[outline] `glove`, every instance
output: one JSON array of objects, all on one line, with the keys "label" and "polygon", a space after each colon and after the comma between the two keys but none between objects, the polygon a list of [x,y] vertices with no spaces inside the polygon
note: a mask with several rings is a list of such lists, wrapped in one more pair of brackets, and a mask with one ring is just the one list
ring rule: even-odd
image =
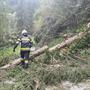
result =
[{"label": "glove", "polygon": [[13,52],[15,52],[15,49],[13,49]]}]

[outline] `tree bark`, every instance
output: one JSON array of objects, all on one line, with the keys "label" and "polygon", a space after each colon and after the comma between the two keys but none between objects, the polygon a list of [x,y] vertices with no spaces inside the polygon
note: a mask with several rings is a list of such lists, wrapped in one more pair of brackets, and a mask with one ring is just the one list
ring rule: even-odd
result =
[{"label": "tree bark", "polygon": [[42,54],[46,51],[48,50],[48,46],[47,45],[31,53],[31,58],[37,57],[38,56]]},{"label": "tree bark", "polygon": [[[45,52],[48,48],[47,44],[46,46],[44,46],[41,48],[31,53],[31,57],[29,58],[33,58],[36,57]],[[17,59],[10,63],[5,65],[6,66],[2,66],[0,69],[7,69],[11,67],[13,67],[17,65],[21,62],[22,59],[20,58],[18,59]]]},{"label": "tree bark", "polygon": [[87,33],[88,32],[80,32],[79,34],[74,36],[70,38],[69,38],[63,42],[59,44],[58,44],[55,46],[49,49],[49,53],[50,52],[61,49],[65,47],[70,45],[71,44],[75,41],[82,39]]}]

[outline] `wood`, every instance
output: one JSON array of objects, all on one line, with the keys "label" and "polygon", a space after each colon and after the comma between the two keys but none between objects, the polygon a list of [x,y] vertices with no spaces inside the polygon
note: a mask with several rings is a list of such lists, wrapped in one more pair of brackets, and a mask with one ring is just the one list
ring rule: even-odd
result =
[{"label": "wood", "polygon": [[40,89],[40,84],[39,80],[34,80],[35,84],[35,86],[34,90],[40,90],[39,87]]},{"label": "wood", "polygon": [[[31,53],[31,58],[32,58],[36,57],[45,52],[48,48],[48,46],[45,46]],[[10,63],[5,65],[6,66],[1,67],[0,69],[2,70],[3,69],[7,69],[11,67],[13,67],[17,65],[21,62],[22,59],[20,58],[18,59],[17,59]]]},{"label": "wood", "polygon": [[[75,41],[82,39],[82,38],[88,33],[86,32],[90,30],[88,28],[85,32],[81,32],[77,35],[73,36],[74,37],[69,38],[63,42],[59,44],[58,44],[55,46],[51,48],[47,48],[49,47],[47,45],[31,53],[31,58],[34,58],[44,53],[46,50],[51,53],[52,52],[56,50],[62,49],[63,48],[71,44]],[[11,67],[15,66],[21,62],[21,58],[20,58],[18,59],[17,59],[10,63],[0,68],[1,69],[9,69],[7,68]]]},{"label": "wood", "polygon": [[48,50],[48,46],[47,45],[31,53],[31,58],[37,57],[38,56],[42,54],[46,51]]},{"label": "wood", "polygon": [[21,62],[21,58],[20,58],[18,59],[17,59],[10,63],[5,65],[6,66],[1,67],[0,70],[5,69],[9,69],[7,68],[13,67]]},{"label": "wood", "polygon": [[60,44],[58,44],[55,46],[49,49],[49,53],[50,52],[61,49],[73,43],[74,41],[82,39],[87,33],[88,32],[83,32],[79,33],[79,34],[74,36],[70,38],[69,38]]}]

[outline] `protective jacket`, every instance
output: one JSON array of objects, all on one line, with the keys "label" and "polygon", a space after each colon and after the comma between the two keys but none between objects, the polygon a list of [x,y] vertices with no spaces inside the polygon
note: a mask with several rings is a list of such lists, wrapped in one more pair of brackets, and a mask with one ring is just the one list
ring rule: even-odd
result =
[{"label": "protective jacket", "polygon": [[14,47],[14,51],[16,47],[20,44],[21,44],[21,51],[30,51],[30,47],[31,48],[33,43],[30,37],[26,36],[21,36],[17,41],[15,46]]}]

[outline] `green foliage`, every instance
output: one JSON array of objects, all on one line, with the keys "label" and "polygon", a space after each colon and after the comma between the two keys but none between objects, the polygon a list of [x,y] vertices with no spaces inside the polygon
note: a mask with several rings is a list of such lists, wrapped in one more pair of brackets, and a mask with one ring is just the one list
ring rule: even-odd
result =
[{"label": "green foliage", "polygon": [[[33,90],[35,86],[35,82],[34,81],[38,79],[40,82],[40,90],[45,90],[45,86],[48,85],[56,85],[62,81],[66,80],[69,81],[76,83],[80,82],[85,79],[88,79],[90,76],[90,60],[86,60],[84,63],[82,60],[78,59],[75,57],[74,58],[75,54],[70,53],[70,52],[66,54],[62,52],[62,50],[60,51],[56,51],[51,53],[51,54],[47,52],[43,55],[40,57],[39,58],[43,60],[36,62],[37,61],[32,62],[27,70],[25,70],[20,66],[15,67],[17,68],[13,68],[7,71],[7,74],[5,78],[6,80],[11,78],[15,78],[16,80],[14,85],[10,85],[9,84],[8,89],[7,88],[7,83],[5,87],[0,89],[4,90],[12,90],[13,87],[13,90],[25,90],[25,89],[29,90]],[[87,56],[88,57],[90,51],[89,48],[87,51],[88,46],[85,44],[89,44],[89,34],[87,34],[85,38],[84,38],[80,41],[78,42],[80,43],[76,43],[76,49],[79,50],[79,54],[81,55],[85,55],[83,54],[88,53]],[[7,58],[8,61],[11,60],[12,57],[13,59],[18,56],[18,49],[16,53],[14,53],[12,52],[12,48],[5,48],[1,50],[0,53],[0,55],[1,53],[0,58],[3,54],[2,61],[4,61],[6,56]],[[58,43],[59,40],[62,40],[60,39],[58,39],[56,43]],[[5,60],[4,64],[8,63]],[[1,87],[3,87],[3,85],[1,82]],[[3,65],[3,63],[0,64]],[[15,54],[16,56],[13,55]],[[55,62],[57,63],[52,63]],[[5,54],[4,52],[5,50]],[[77,45],[78,44],[80,45]],[[8,58],[9,57],[11,58]],[[41,58],[42,57],[44,58]]]},{"label": "green foliage", "polygon": [[[87,61],[87,64],[82,62],[78,60],[75,60],[71,58],[70,59],[68,55],[67,55],[62,59],[60,56],[60,52],[57,51],[57,52],[52,53],[52,55],[48,60],[51,58],[53,59],[53,58],[61,62],[58,62],[58,64],[51,64],[51,60],[50,62],[45,64],[45,62],[32,62],[29,66],[29,68],[25,70],[20,66],[18,66],[15,68],[10,69],[6,71],[7,73],[4,79],[6,80],[10,80],[8,79],[14,78],[15,80],[15,84],[10,85],[9,84],[8,89],[7,88],[7,83],[2,90],[11,90],[12,90],[13,87],[13,90],[23,90],[27,89],[28,90],[33,90],[35,86],[35,82],[33,81],[38,80],[40,81],[40,90],[45,90],[45,86],[48,85],[55,85],[61,82],[62,81],[66,80],[76,83],[80,82],[84,79],[88,79],[88,78],[90,75],[90,61]],[[1,82],[1,87],[3,87],[3,85]],[[59,65],[61,66],[56,66]]]},{"label": "green foliage", "polygon": [[55,69],[51,70],[47,69],[49,70],[45,69],[47,70],[44,69],[43,71],[43,69],[40,71],[41,79],[46,85],[51,85],[56,84],[61,81],[61,74],[56,70]]},{"label": "green foliage", "polygon": [[41,78],[41,80],[43,80],[45,84],[49,85],[53,85],[54,83],[54,85],[62,81],[63,80],[67,81],[65,80],[67,80],[75,83],[80,82],[84,79],[87,79],[90,74],[90,72],[88,75],[86,71],[88,70],[84,69],[86,70],[79,68],[81,67],[74,67],[74,68],[67,66],[63,67],[62,69],[62,67],[55,69],[57,68],[50,69],[46,70],[48,69],[44,70],[46,69],[43,70],[43,68],[40,72]]},{"label": "green foliage", "polygon": [[[63,41],[63,37],[58,38],[57,36],[60,35],[60,32],[66,29],[62,29],[68,26],[69,27],[70,24],[72,28],[72,23],[74,24],[83,21],[80,21],[74,18],[81,17],[75,12],[79,12],[77,10],[81,8],[78,7],[77,9],[76,5],[78,3],[80,4],[80,2],[76,1],[78,2],[64,0],[52,0],[52,3],[51,0],[38,0],[40,1],[39,3],[40,5],[36,11],[35,10],[36,6],[35,8],[34,3],[32,6],[31,1],[28,0],[28,2],[27,4],[27,0],[23,1],[21,0],[17,0],[18,5],[16,6],[18,11],[17,10],[14,14],[13,12],[8,5],[9,0],[0,0],[0,46],[7,46],[9,42],[9,38],[11,42],[14,43],[14,39],[16,38],[18,33],[24,28],[28,29],[29,32],[33,32],[34,31],[30,31],[35,29],[35,32],[39,30],[43,30],[39,32],[38,33],[36,39],[38,43],[42,38],[41,42],[42,41],[46,43],[50,38],[50,40],[54,37],[56,38],[50,43],[49,44],[50,47],[55,45]],[[0,90],[33,90],[35,86],[35,80],[39,80],[40,84],[40,90],[45,90],[45,86],[48,85],[55,85],[60,82],[65,80],[77,83],[82,81],[84,79],[88,79],[90,76],[90,60],[86,60],[85,62],[81,61],[81,59],[76,58],[75,55],[76,54],[82,55],[87,57],[86,58],[88,59],[90,54],[90,50],[88,49],[90,45],[90,34],[88,34],[80,41],[78,41],[70,46],[70,50],[67,54],[62,51],[56,51],[51,53],[47,52],[43,55],[41,56],[44,58],[39,57],[39,59],[42,61],[36,61],[32,62],[27,70],[25,70],[19,65],[15,67],[17,68],[12,68],[3,72],[5,72],[5,77],[3,73],[2,75],[4,79],[4,81],[1,77],[1,72],[0,75]],[[19,57],[19,48],[17,49],[15,53],[13,53],[13,48],[11,47],[0,48],[0,66],[2,66],[6,64]],[[85,31],[86,26],[81,24],[78,27],[78,29],[75,28],[75,32]],[[10,80],[12,80],[12,78],[15,79],[14,84],[10,83],[12,84],[5,83],[5,81]],[[67,19],[67,17],[70,17],[70,19]],[[21,30],[19,31],[17,33],[17,30]],[[66,31],[68,32],[72,31],[70,30],[71,31]],[[82,17],[83,14],[81,14]],[[79,18],[81,19],[83,17]],[[23,5],[24,7],[21,6]],[[17,12],[17,17],[16,15]],[[68,27],[67,30],[69,29]],[[75,8],[74,6],[75,4]],[[80,14],[80,10],[79,13]],[[34,15],[34,19],[33,17]],[[17,24],[18,22],[18,26]],[[73,56],[72,54],[73,52]]]},{"label": "green foliage", "polygon": [[73,68],[71,67],[69,68],[65,68],[65,72],[66,71],[63,76],[64,76],[63,79],[65,80],[69,80],[69,81],[77,83],[77,82],[81,82],[82,80],[87,78],[88,77],[87,73],[84,72],[86,71],[78,67],[76,68],[77,67]]},{"label": "green foliage", "polygon": [[15,77],[15,76],[20,74],[21,75],[22,74],[21,69],[20,67],[16,67],[15,69],[11,69],[9,72],[8,77]]},{"label": "green foliage", "polygon": [[[41,66],[35,63],[32,63],[29,69],[27,70],[22,69],[22,67],[21,66],[17,66],[15,69],[13,68],[7,71],[8,72],[5,78],[8,79],[15,78],[15,84],[9,85],[14,88],[12,89],[14,90],[34,90],[36,83],[35,85],[35,80],[38,80],[39,79],[38,70],[39,72],[40,68],[43,68]],[[39,86],[40,90],[45,90],[44,87],[45,89],[45,85],[42,81],[42,84],[40,81],[40,88]],[[5,89],[8,90],[8,89],[6,89],[8,87],[5,87]],[[0,86],[3,87],[3,85]],[[11,87],[10,89],[11,90]]]},{"label": "green foliage", "polygon": [[46,64],[50,64],[51,59],[51,55],[47,50],[44,56],[43,62]]},{"label": "green foliage", "polygon": [[14,60],[14,59],[19,57],[19,47],[17,48],[15,54],[13,51],[13,47],[4,47],[6,48],[1,48],[0,53],[0,66],[2,66],[11,61]]},{"label": "green foliage", "polygon": [[49,47],[55,46],[55,45],[60,43],[65,39],[61,36],[59,36],[55,38],[49,43]]},{"label": "green foliage", "polygon": [[0,47],[6,46],[11,42],[9,42],[11,35],[17,28],[16,24],[17,25],[16,21],[17,23],[16,17],[14,12],[13,14],[13,10],[10,8],[9,4],[9,0],[3,0],[5,1],[1,0],[0,1]]},{"label": "green foliage", "polygon": [[86,47],[86,49],[90,47],[89,44],[90,46],[90,34],[89,33],[84,37],[83,38],[83,39],[79,41],[78,41],[70,46],[70,52],[75,53],[79,52],[81,50],[85,49]]}]

